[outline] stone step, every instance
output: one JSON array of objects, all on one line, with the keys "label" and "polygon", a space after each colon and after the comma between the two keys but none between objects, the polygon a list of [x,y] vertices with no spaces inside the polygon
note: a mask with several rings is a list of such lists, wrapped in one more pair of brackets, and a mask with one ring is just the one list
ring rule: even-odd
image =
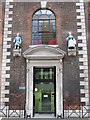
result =
[{"label": "stone step", "polygon": [[[63,120],[61,118],[26,118],[28,119],[20,118],[4,118],[1,120],[57,120],[55,119],[60,120]],[[83,119],[79,118],[67,118],[63,119],[64,120],[89,120],[89,118],[81,118]]]}]

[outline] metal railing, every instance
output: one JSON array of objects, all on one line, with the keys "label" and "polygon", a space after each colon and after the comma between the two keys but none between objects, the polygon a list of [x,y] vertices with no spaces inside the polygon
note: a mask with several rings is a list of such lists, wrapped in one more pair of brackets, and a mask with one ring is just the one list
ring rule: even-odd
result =
[{"label": "metal railing", "polygon": [[11,117],[24,118],[25,116],[25,103],[21,103],[16,105],[15,104],[11,105],[12,104],[7,104],[3,103],[5,104],[0,103],[0,117],[4,117],[8,118]]},{"label": "metal railing", "polygon": [[[5,104],[6,103],[2,104],[0,102],[0,117],[9,118],[13,117],[20,118],[27,118],[25,106],[25,101],[24,103],[16,104],[17,105]],[[78,105],[76,105],[72,106],[68,104],[67,107],[67,109],[65,109],[64,107],[63,112],[62,118],[69,118],[74,117],[83,118],[88,117],[86,118],[90,117],[90,106]]]},{"label": "metal railing", "polygon": [[67,107],[67,109],[63,109],[63,118],[69,118],[74,117],[83,118],[88,117],[86,118],[90,117],[90,106],[88,105],[89,106],[79,105],[73,105],[75,106],[71,105],[68,104]]}]

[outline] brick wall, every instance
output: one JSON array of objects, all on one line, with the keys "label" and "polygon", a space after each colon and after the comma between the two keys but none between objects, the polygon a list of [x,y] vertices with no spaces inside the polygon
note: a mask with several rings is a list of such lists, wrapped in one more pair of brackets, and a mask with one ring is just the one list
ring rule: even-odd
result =
[{"label": "brick wall", "polygon": [[[68,34],[69,31],[73,31],[72,32],[77,40],[77,33],[76,14],[76,8],[75,3],[50,3],[50,1],[47,5],[47,8],[52,10],[55,13],[56,17],[56,24],[57,38],[57,42],[61,48],[62,49],[67,53],[67,45],[66,38]],[[13,31],[12,37],[12,41],[16,34],[18,32],[21,34],[23,42],[22,45],[22,52],[23,52],[28,48],[31,43],[32,27],[32,16],[34,12],[40,8],[40,3],[14,3],[13,16],[13,27],[12,31]],[[11,57],[11,68],[10,75],[11,73],[10,84],[10,103],[11,103],[13,99],[13,103],[19,102],[25,99],[25,90],[20,90],[19,87],[21,86],[25,86],[26,78],[26,67],[25,60],[22,56],[20,57],[13,57],[13,42],[12,42]],[[78,60],[78,56],[73,57],[69,57],[66,55],[64,59],[64,65],[63,63],[64,69],[63,68],[64,84],[64,96],[66,101],[67,99],[65,98],[71,97],[72,101],[74,100],[78,102],[79,102],[80,93],[79,78]],[[72,99],[73,98],[75,99]]]}]

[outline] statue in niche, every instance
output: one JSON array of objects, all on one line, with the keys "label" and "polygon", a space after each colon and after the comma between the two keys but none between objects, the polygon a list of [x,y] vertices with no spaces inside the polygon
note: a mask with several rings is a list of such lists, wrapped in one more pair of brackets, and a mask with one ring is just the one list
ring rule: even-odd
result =
[{"label": "statue in niche", "polygon": [[68,42],[68,49],[75,49],[76,45],[76,41],[74,37],[70,31],[69,34],[67,38],[66,39]]},{"label": "statue in niche", "polygon": [[22,40],[19,33],[16,34],[18,35],[14,38],[13,43],[14,41],[14,48],[16,49],[20,49],[21,47]]}]

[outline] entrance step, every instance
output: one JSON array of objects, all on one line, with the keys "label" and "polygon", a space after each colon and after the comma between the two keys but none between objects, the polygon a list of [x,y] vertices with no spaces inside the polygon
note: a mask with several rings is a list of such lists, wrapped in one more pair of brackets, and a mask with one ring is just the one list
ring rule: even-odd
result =
[{"label": "entrance step", "polygon": [[[27,118],[28,119],[20,118],[4,118],[0,120],[57,120],[55,119],[60,120],[61,120],[63,119],[59,118],[58,119],[56,118],[47,118],[49,119],[45,118],[29,118],[31,119]],[[90,120],[89,118],[81,118],[83,119],[79,118],[67,118],[65,119],[62,120],[66,120]]]},{"label": "entrance step", "polygon": [[59,120],[63,120],[61,118],[57,119],[58,118],[26,118],[28,119],[20,118],[2,118],[2,120],[57,120],[55,119]]},{"label": "entrance step", "polygon": [[54,114],[35,114],[35,118],[55,118]]}]

